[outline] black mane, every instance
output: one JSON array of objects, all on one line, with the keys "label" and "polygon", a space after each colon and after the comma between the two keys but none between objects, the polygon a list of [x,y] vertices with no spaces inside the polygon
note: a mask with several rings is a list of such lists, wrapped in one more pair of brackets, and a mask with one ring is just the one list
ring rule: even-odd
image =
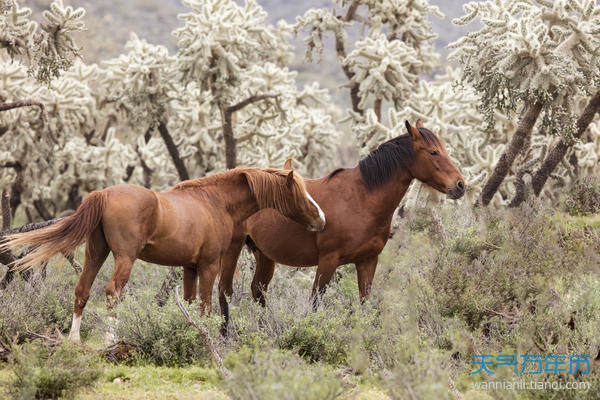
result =
[{"label": "black mane", "polygon": [[[372,188],[382,185],[388,182],[399,169],[409,169],[415,161],[412,143],[408,135],[409,134],[405,134],[392,139],[382,144],[359,162],[359,169],[367,187]],[[432,145],[436,147],[440,146],[440,141],[432,132],[424,128],[418,128],[421,135],[427,144]]]},{"label": "black mane", "polygon": [[346,170],[346,168],[339,168],[333,171],[326,177],[326,181],[329,181],[331,179],[339,173]]}]

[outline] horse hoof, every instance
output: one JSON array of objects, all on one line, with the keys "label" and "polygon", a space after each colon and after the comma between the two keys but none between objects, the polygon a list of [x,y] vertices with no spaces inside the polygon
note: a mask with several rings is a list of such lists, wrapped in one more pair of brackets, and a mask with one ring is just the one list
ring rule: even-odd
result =
[{"label": "horse hoof", "polygon": [[228,325],[226,324],[222,324],[220,329],[220,333],[222,337],[228,337]]},{"label": "horse hoof", "polygon": [[70,332],[72,333],[69,333],[68,338],[71,342],[75,343],[79,343],[81,342],[80,335],[77,331],[77,333]]}]

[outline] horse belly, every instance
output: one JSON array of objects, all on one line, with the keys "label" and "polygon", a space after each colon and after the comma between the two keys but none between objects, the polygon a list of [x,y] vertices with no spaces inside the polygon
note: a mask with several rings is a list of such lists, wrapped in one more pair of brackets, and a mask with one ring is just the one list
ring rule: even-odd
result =
[{"label": "horse belly", "polygon": [[301,225],[283,216],[278,212],[272,209],[263,209],[252,216],[246,221],[247,233],[252,239],[261,252],[271,259],[278,263],[293,266],[311,266],[318,264],[318,250],[316,244],[316,233],[308,231]]},{"label": "horse belly", "polygon": [[196,265],[214,261],[218,254],[219,249],[216,248],[216,244],[218,233],[211,228],[215,224],[209,224],[208,218],[204,218],[196,213],[195,218],[189,218],[189,214],[180,218],[173,217],[171,221],[178,221],[170,226],[164,226],[160,233],[150,239],[143,249],[139,257],[144,260],[153,263],[172,266],[189,265]]},{"label": "horse belly", "polygon": [[151,263],[172,266],[180,266],[184,265],[197,264],[199,260],[199,251],[198,242],[194,243],[193,241],[187,242],[179,240],[174,240],[164,239],[153,244],[149,244],[144,247],[138,258]]}]

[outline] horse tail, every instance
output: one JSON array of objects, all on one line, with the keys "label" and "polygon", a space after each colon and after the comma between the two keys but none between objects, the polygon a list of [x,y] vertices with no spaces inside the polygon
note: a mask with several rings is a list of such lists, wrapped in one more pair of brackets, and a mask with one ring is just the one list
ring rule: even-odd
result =
[{"label": "horse tail", "polygon": [[21,270],[30,269],[46,261],[54,255],[60,252],[64,254],[72,253],[99,225],[106,205],[106,193],[99,191],[94,191],[87,195],[74,214],[52,225],[39,229],[27,232],[8,235],[0,246],[0,249],[13,249],[28,245],[30,251],[23,257],[14,262],[16,269]]}]

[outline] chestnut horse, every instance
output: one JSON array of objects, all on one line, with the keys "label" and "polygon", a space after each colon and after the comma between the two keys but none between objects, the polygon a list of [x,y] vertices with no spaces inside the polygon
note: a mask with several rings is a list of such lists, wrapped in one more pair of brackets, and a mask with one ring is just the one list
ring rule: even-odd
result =
[{"label": "chestnut horse", "polygon": [[[324,178],[305,180],[306,187],[327,214],[326,229],[318,233],[307,232],[299,225],[274,210],[264,209],[253,215],[235,229],[232,242],[222,258],[222,267],[219,285],[219,299],[226,326],[228,319],[228,308],[226,296],[232,295],[232,283],[238,257],[245,240],[250,246],[256,259],[256,268],[251,287],[253,298],[265,306],[264,294],[274,273],[275,262],[298,267],[318,265],[311,296],[314,306],[340,264],[355,263],[361,301],[368,299],[379,255],[388,240],[393,214],[414,178],[455,199],[461,198],[465,191],[465,180],[450,159],[444,146],[439,139],[418,120],[415,127],[406,121],[407,135],[399,136],[384,143],[359,162],[358,166],[350,169],[337,169]],[[291,163],[286,163],[286,168],[291,169]]]},{"label": "chestnut horse", "polygon": [[114,256],[114,271],[105,289],[109,308],[118,300],[130,274],[134,260],[138,258],[151,263],[172,266],[184,266],[184,270],[192,270],[201,280],[203,307],[210,309],[213,284],[220,267],[218,261],[231,242],[234,227],[262,208],[272,208],[294,221],[296,227],[313,231],[323,230],[325,223],[324,214],[307,192],[302,177],[293,172],[273,169],[237,168],[226,172],[195,180],[184,181],[167,192],[157,193],[143,187],[131,185],[118,185],[90,193],[74,214],[55,224],[38,230],[8,236],[2,247],[9,248],[30,244],[32,251],[16,263],[21,268],[30,268],[49,259],[53,254],[73,252],[79,244],[86,241],[84,269],[75,289],[74,315],[70,335],[71,339],[78,341],[81,318],[94,279],[111,250]]}]

